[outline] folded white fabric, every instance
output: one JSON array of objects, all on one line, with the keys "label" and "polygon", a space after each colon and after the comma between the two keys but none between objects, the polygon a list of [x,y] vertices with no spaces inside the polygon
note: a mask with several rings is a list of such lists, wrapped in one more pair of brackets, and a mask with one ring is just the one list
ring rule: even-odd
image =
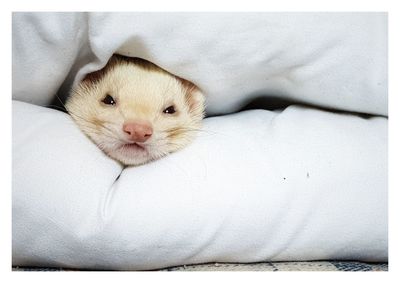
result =
[{"label": "folded white fabric", "polygon": [[24,265],[131,270],[160,268],[168,266],[204,262],[246,262],[268,260],[296,260],[345,259],[375,261],[387,261],[387,119],[378,117],[366,119],[346,114],[336,114],[298,106],[292,106],[280,112],[256,110],[225,116],[206,119],[203,131],[192,145],[163,159],[143,166],[123,168],[117,163],[107,157],[78,130],[69,116],[61,112],[20,102],[13,102],[13,265]]},{"label": "folded white fabric", "polygon": [[13,99],[46,106],[54,99],[54,95],[61,86],[59,94],[65,97],[74,80],[78,81],[87,73],[101,68],[114,53],[147,59],[175,74],[195,82],[208,94],[208,114],[236,112],[256,97],[268,98],[267,104],[277,103],[271,99],[284,99],[290,102],[310,104],[335,109],[387,116],[387,15],[383,13],[13,13]]}]

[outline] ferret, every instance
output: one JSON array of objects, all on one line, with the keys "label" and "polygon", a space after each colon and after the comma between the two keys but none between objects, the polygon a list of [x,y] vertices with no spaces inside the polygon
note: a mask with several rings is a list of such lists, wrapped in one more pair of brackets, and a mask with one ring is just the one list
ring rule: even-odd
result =
[{"label": "ferret", "polygon": [[195,85],[187,80],[174,75],[146,60],[114,54],[103,69],[89,74],[71,91],[65,106],[67,110],[80,129],[102,150],[109,156],[125,165],[140,165],[157,159],[183,148],[191,142],[201,127],[205,109],[205,97],[202,91]]}]

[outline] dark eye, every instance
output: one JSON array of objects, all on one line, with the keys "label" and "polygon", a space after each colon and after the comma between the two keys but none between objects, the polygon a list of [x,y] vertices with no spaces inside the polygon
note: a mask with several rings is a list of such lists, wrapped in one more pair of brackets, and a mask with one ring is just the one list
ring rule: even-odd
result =
[{"label": "dark eye", "polygon": [[175,108],[174,106],[170,106],[163,110],[163,113],[168,114],[172,114],[176,112]]},{"label": "dark eye", "polygon": [[101,101],[105,104],[110,105],[115,105],[116,103],[113,97],[107,94],[103,100]]}]

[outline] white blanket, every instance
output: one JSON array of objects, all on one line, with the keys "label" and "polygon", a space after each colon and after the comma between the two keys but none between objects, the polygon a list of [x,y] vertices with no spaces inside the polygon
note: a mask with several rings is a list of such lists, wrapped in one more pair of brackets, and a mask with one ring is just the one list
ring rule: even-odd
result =
[{"label": "white blanket", "polygon": [[208,94],[208,114],[230,113],[238,110],[257,97],[264,97],[266,105],[275,104],[277,99],[320,106],[335,109],[381,115],[387,115],[387,22],[386,13],[104,13],[81,14],[77,13],[16,13],[13,17],[13,95],[14,99],[45,106],[54,99],[54,95],[61,86],[60,96],[66,95],[74,79],[78,82],[86,73],[102,68],[113,53],[148,59],[173,73],[194,82]]},{"label": "white blanket", "polygon": [[120,165],[108,158],[77,129],[68,115],[57,111],[14,101],[13,116],[13,265],[59,266],[81,268],[150,269],[176,265],[214,261],[233,262],[246,262],[268,260],[294,260],[345,259],[375,261],[387,261],[387,118],[368,119],[293,106],[279,113],[262,110],[255,110],[227,116],[206,119],[204,131],[191,146],[158,161],[139,167],[122,169]]},{"label": "white blanket", "polygon": [[387,117],[362,118],[352,114],[337,114],[300,106],[291,106],[282,111],[255,110],[206,119],[204,130],[192,145],[163,159],[143,166],[125,169],[102,153],[77,127],[66,113],[42,107],[54,102],[57,92],[64,100],[73,82],[77,82],[87,73],[101,68],[113,53],[145,58],[172,72],[198,84],[208,95],[208,115],[236,112],[257,97],[262,97],[255,105],[270,107],[297,102],[340,110],[387,116],[387,98],[386,15],[382,13],[210,13],[206,14],[160,13],[81,14],[77,13],[14,13],[13,18],[13,99],[27,102],[13,101],[13,264],[83,268],[128,269],[151,269],[174,265],[214,261],[244,262],[270,260],[346,259],[376,261],[387,261]]}]

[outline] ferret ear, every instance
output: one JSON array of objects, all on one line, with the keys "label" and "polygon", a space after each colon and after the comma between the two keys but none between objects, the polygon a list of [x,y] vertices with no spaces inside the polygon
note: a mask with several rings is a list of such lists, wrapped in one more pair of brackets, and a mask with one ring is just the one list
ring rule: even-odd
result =
[{"label": "ferret ear", "polygon": [[205,97],[203,93],[202,93],[200,89],[197,88],[188,93],[187,91],[186,96],[186,100],[189,106],[190,112],[196,114],[202,113],[204,116],[205,105],[204,107],[205,101]]},{"label": "ferret ear", "polygon": [[109,69],[113,67],[115,65],[122,60],[120,56],[115,54],[111,56],[111,57],[105,66],[101,69],[87,74],[82,81],[84,83],[91,85],[98,82],[105,76]]},{"label": "ferret ear", "polygon": [[103,69],[90,73],[87,74],[82,81],[82,83],[89,85],[90,85],[94,84],[98,82],[104,77],[105,73],[105,69],[103,67]]},{"label": "ferret ear", "polygon": [[205,96],[201,90],[195,85],[189,81],[181,78],[177,78],[181,83],[185,93],[185,97],[186,101],[189,106],[189,111],[194,114],[199,114],[204,115],[205,105],[204,107],[205,101]]}]

